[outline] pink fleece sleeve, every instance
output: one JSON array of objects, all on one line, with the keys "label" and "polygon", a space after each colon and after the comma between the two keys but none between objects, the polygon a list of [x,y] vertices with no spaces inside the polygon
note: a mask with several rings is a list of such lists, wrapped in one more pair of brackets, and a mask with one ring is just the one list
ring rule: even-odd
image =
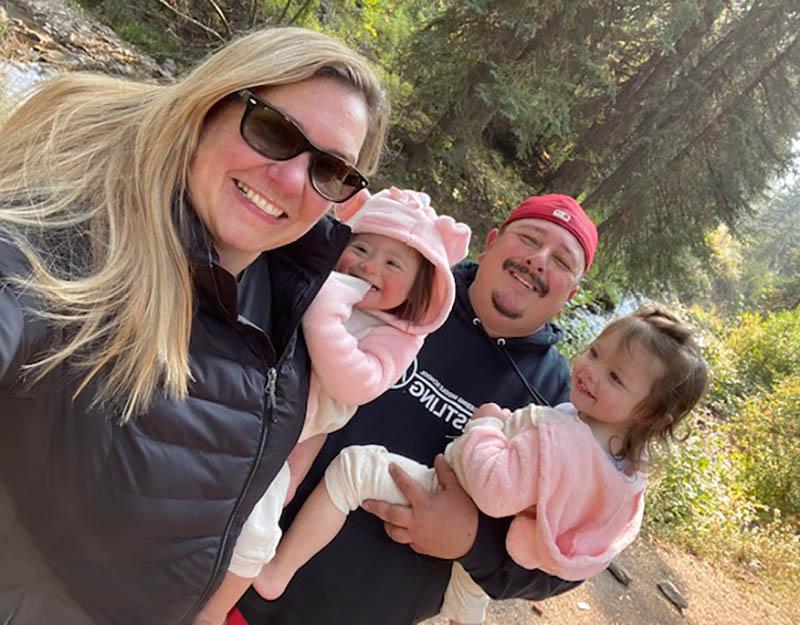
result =
[{"label": "pink fleece sleeve", "polygon": [[503,422],[492,417],[471,421],[465,433],[455,443],[459,449],[454,453],[460,464],[460,471],[456,470],[464,487],[480,510],[491,517],[501,517],[517,514],[536,503],[539,471],[538,446],[538,432],[536,427],[530,424],[511,435],[502,429]]},{"label": "pink fleece sleeve", "polygon": [[507,550],[517,564],[529,569],[537,568],[566,580],[582,580],[594,576],[608,566],[609,562],[634,540],[641,525],[645,479],[642,474],[627,475],[617,469],[597,443],[588,427],[580,422],[558,423],[540,421],[538,425],[540,481],[535,518],[525,514],[517,515],[511,524],[506,541]]},{"label": "pink fleece sleeve", "polygon": [[364,293],[332,278],[328,279],[306,313],[302,321],[304,334],[314,369],[323,388],[338,402],[351,405],[361,405],[373,400],[395,383],[409,366],[423,344],[423,337],[409,334],[395,328],[384,325],[372,328],[360,341],[347,331],[345,323],[352,313],[353,305],[363,298]]}]

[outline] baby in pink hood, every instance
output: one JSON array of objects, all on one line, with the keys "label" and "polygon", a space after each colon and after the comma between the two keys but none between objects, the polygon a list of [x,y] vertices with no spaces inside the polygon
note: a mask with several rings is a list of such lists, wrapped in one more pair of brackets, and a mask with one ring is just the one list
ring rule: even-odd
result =
[{"label": "baby in pink hood", "polygon": [[313,367],[305,423],[297,446],[247,520],[239,536],[228,572],[221,586],[194,621],[194,625],[219,625],[265,564],[273,558],[281,533],[278,523],[283,506],[316,457],[328,433],[344,426],[360,405],[372,401],[394,384],[411,364],[426,336],[444,324],[455,301],[455,285],[450,267],[466,257],[470,235],[469,227],[446,216],[437,216],[426,193],[388,188],[362,202],[352,201],[336,207],[336,216],[350,227],[353,233],[335,268],[303,318],[303,331]]},{"label": "baby in pink hood", "polygon": [[[513,517],[506,538],[507,552],[519,566],[541,570],[567,580],[584,580],[600,572],[637,536],[642,518],[645,477],[642,471],[648,445],[654,438],[667,438],[699,399],[706,385],[706,367],[689,327],[660,305],[651,305],[611,323],[573,362],[571,402],[555,408],[529,405],[512,413],[492,403],[478,408],[462,434],[446,447],[445,456],[462,486],[482,512],[493,517]],[[268,600],[280,595],[295,572],[338,534],[348,514],[367,499],[408,503],[387,471],[390,463],[397,464],[410,476],[432,492],[440,488],[435,470],[374,445],[345,447],[328,467],[325,477],[304,503],[272,560],[253,585]],[[459,564],[455,562],[440,614],[462,624],[482,623],[489,598]]]}]

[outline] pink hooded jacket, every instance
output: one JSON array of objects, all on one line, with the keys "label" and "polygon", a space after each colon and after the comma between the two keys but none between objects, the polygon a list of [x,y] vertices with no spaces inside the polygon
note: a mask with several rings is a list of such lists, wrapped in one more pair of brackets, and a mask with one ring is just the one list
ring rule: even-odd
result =
[{"label": "pink hooded jacket", "polygon": [[[305,428],[301,440],[320,432],[328,432],[343,426],[357,406],[373,400],[395,383],[411,363],[421,347],[426,335],[440,327],[448,317],[455,299],[455,285],[450,267],[464,258],[468,250],[470,228],[448,216],[437,216],[426,193],[403,191],[393,187],[373,195],[358,207],[349,202],[337,208],[336,215],[356,233],[380,234],[398,240],[420,252],[434,267],[433,287],[426,317],[419,323],[413,324],[384,311],[363,312],[352,308],[364,295],[369,285],[356,278],[333,273],[303,317],[303,331],[312,361],[313,371]],[[337,414],[320,414],[320,394],[326,394],[339,403],[349,407]]]},{"label": "pink hooded jacket", "polygon": [[491,416],[472,420],[467,424],[464,434],[449,445],[445,454],[464,488],[484,513],[494,517],[515,515],[506,538],[507,551],[516,563],[527,569],[540,569],[566,580],[580,581],[598,574],[638,535],[643,514],[646,479],[640,471],[629,475],[618,469],[609,455],[597,442],[588,425],[581,421],[570,404],[563,404],[556,408],[531,405],[516,411],[504,422]]}]

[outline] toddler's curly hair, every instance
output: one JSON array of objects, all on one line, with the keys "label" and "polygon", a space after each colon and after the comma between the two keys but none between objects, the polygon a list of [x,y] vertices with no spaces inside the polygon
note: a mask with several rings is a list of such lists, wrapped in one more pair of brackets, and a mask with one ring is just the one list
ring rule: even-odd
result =
[{"label": "toddler's curly hair", "polygon": [[634,345],[645,350],[664,365],[664,374],[654,381],[649,395],[633,409],[637,420],[625,437],[616,456],[628,460],[638,467],[646,455],[651,442],[658,440],[667,442],[675,438],[675,427],[687,416],[706,390],[708,379],[707,366],[693,333],[693,329],[661,303],[651,303],[641,307],[632,314],[616,320],[605,327],[600,335],[619,334],[620,344],[630,351]]}]

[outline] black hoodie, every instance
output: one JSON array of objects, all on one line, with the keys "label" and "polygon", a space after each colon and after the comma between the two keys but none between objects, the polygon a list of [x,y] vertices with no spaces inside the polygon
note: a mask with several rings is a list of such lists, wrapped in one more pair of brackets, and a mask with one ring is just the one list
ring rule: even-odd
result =
[{"label": "black hoodie", "polygon": [[[490,400],[512,409],[530,403],[556,404],[568,400],[570,378],[567,362],[554,348],[563,333],[550,322],[534,335],[521,338],[489,338],[469,302],[467,291],[478,266],[467,261],[456,267],[457,299],[452,313],[442,328],[429,336],[414,363],[396,385],[376,400],[362,407],[346,427],[330,436],[282,519],[286,526],[323,475],[325,468],[341,449],[349,445],[380,444],[397,453],[430,465],[451,439],[459,435],[474,408]],[[386,537],[381,521],[360,509],[350,515],[344,529],[330,545],[299,571],[279,601],[267,602],[251,591],[238,606],[250,625],[305,625],[313,622],[329,625],[408,625],[437,614],[450,576],[451,562],[420,555]],[[471,551],[460,561],[470,574],[494,598],[525,597],[539,600],[575,586],[538,571],[528,571],[514,564],[505,552],[504,540],[510,519],[490,519],[481,515],[478,536]]]}]

